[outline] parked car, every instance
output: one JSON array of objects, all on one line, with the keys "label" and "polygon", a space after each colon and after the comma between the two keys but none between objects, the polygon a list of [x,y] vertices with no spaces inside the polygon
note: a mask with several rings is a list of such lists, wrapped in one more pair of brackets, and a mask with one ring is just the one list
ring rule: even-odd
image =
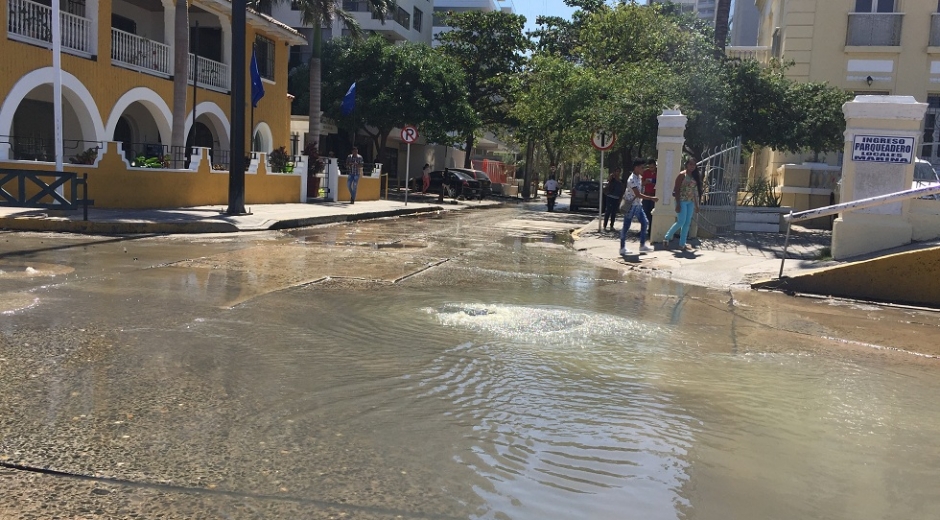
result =
[{"label": "parked car", "polygon": [[492,181],[485,172],[479,170],[460,168],[455,168],[451,171],[457,171],[471,176],[480,182],[480,198],[491,196],[493,192],[492,187]]},{"label": "parked car", "polygon": [[[912,188],[920,188],[934,186],[940,184],[940,176],[933,166],[928,161],[916,157],[915,161],[914,176]],[[929,195],[922,198],[937,200],[940,199],[940,195]]]},{"label": "parked car", "polygon": [[574,212],[584,207],[599,208],[600,194],[600,184],[596,181],[579,181],[571,191],[571,198],[569,206],[569,211]]},{"label": "parked car", "polygon": [[[481,198],[482,192],[480,182],[470,175],[459,170],[447,169],[449,170],[436,170],[429,173],[430,182],[429,184],[428,193],[439,194],[443,185],[444,188],[444,195],[455,199],[460,198],[470,199],[475,198]],[[423,179],[419,177],[411,181],[412,190],[417,191],[421,191]]]}]

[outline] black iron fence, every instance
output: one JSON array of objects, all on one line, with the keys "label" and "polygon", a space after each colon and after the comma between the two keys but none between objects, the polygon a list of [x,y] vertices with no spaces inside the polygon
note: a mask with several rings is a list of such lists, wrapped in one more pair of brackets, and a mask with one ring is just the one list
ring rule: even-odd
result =
[{"label": "black iron fence", "polygon": [[[7,144],[10,148],[9,159],[14,160],[21,160],[51,162],[55,161],[55,140],[40,137],[0,136],[0,145]],[[88,157],[95,158],[98,150],[104,145],[101,141],[93,141],[69,139],[63,139],[63,154],[64,162],[76,164],[88,164]]]}]

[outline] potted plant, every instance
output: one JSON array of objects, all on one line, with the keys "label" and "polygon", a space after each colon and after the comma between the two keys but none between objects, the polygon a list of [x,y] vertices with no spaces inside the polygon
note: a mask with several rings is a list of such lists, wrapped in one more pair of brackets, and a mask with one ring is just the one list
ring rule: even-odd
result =
[{"label": "potted plant", "polygon": [[322,170],[324,165],[319,156],[316,144],[313,141],[307,144],[302,153],[308,157],[307,162],[307,198],[315,198],[319,197],[320,179],[318,175]]},{"label": "potted plant", "polygon": [[281,147],[271,151],[268,155],[268,163],[273,173],[283,173],[287,172],[288,164],[290,164],[290,157],[287,152],[285,147]]},{"label": "potted plant", "polygon": [[72,157],[69,161],[73,164],[80,165],[93,165],[98,156],[98,147],[92,147]]}]

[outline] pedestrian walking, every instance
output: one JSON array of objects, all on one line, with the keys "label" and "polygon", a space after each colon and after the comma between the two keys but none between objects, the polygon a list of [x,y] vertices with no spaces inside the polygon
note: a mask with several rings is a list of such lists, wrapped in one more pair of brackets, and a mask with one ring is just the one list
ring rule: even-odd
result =
[{"label": "pedestrian walking", "polygon": [[[641,176],[643,194],[654,197],[656,193],[657,165],[655,159],[651,158],[646,161],[646,166]],[[652,228],[652,212],[655,207],[656,201],[649,199],[645,199],[641,202],[649,224],[651,230]]]},{"label": "pedestrian walking", "polygon": [[358,154],[358,149],[354,146],[346,159],[347,177],[347,185],[350,195],[350,204],[354,204],[359,180],[362,172],[363,160],[362,156]]},{"label": "pedestrian walking", "polygon": [[626,255],[631,253],[625,246],[627,233],[635,216],[641,225],[639,237],[640,246],[639,252],[650,252],[654,248],[646,244],[649,223],[643,207],[642,202],[649,200],[653,202],[658,201],[656,197],[642,193],[642,174],[647,161],[643,159],[635,159],[633,163],[633,171],[626,181],[624,194],[620,204],[624,216],[620,236],[620,255]]},{"label": "pedestrian walking", "polygon": [[680,233],[679,240],[679,245],[682,250],[688,250],[692,248],[686,243],[693,216],[699,209],[699,204],[703,188],[696,161],[690,157],[685,160],[685,170],[679,173],[675,181],[673,196],[675,200],[677,216],[677,220],[664,235],[663,248],[668,249],[670,241],[677,231]]},{"label": "pedestrian walking", "polygon": [[616,215],[619,209],[619,203],[624,194],[624,187],[621,179],[622,175],[622,169],[616,166],[612,171],[604,188],[603,207],[604,217],[603,228],[605,232],[608,228],[608,221],[610,225],[610,231],[615,231],[614,227]]},{"label": "pedestrian walking", "polygon": [[430,163],[426,163],[422,170],[422,193],[426,194],[430,186],[430,172],[431,168],[429,164]]}]

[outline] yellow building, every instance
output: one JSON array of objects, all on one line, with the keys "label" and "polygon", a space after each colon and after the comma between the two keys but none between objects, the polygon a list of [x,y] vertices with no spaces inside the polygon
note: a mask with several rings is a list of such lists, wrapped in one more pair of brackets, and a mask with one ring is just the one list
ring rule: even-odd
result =
[{"label": "yellow building", "polygon": [[822,81],[858,94],[907,95],[930,105],[925,122],[924,139],[921,155],[935,164],[940,163],[940,147],[928,144],[940,141],[940,48],[940,7],[937,0],[755,0],[760,13],[758,47],[729,48],[729,54],[765,60],[771,56],[795,63],[786,74],[796,81]]},{"label": "yellow building", "polygon": [[[62,121],[65,163],[88,148],[104,148],[105,141],[121,142],[129,162],[140,155],[171,157],[174,164],[182,163],[193,145],[211,149],[212,163],[226,167],[230,136],[231,3],[225,0],[192,0],[189,8],[191,29],[190,71],[186,120],[187,150],[171,150],[174,37],[174,4],[172,0],[61,0],[62,81],[63,103]],[[53,79],[51,33],[52,10],[48,0],[4,0],[5,7],[0,10],[0,24],[6,32],[0,40],[0,53],[3,57],[0,78],[0,156],[3,167],[14,168],[23,161],[54,162]],[[248,11],[247,43],[254,43],[266,94],[253,112],[254,146],[245,148],[266,152],[290,144],[290,101],[287,95],[287,68],[290,46],[306,44],[298,32],[263,14]],[[246,123],[250,121],[250,101],[245,102]],[[193,81],[197,79],[194,119]]]}]

